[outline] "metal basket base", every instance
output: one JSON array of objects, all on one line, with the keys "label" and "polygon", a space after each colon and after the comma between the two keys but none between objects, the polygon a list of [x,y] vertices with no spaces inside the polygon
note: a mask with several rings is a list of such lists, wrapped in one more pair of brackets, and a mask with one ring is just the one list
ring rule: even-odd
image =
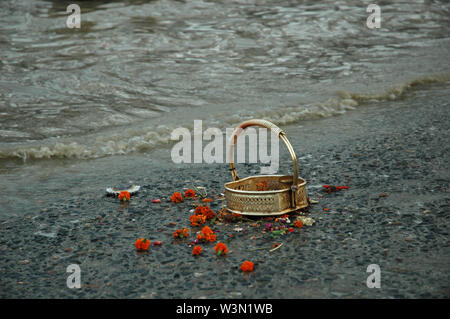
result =
[{"label": "metal basket base", "polygon": [[308,205],[304,205],[300,206],[295,207],[297,208],[291,209],[287,209],[283,211],[279,212],[269,212],[265,213],[257,212],[243,212],[235,210],[232,210],[226,207],[225,208],[229,211],[233,213],[241,214],[242,215],[257,216],[261,217],[262,216],[277,216],[287,214],[300,209],[303,208],[304,208]]},{"label": "metal basket base", "polygon": [[[231,212],[244,215],[263,216],[271,216],[282,215],[308,206],[306,195],[306,181],[300,178],[298,179],[297,190],[295,194],[295,207],[291,207],[291,190],[292,176],[278,175],[265,175],[249,177],[231,182],[225,184],[226,209]],[[261,182],[267,182],[268,190],[258,191],[256,186]]]}]

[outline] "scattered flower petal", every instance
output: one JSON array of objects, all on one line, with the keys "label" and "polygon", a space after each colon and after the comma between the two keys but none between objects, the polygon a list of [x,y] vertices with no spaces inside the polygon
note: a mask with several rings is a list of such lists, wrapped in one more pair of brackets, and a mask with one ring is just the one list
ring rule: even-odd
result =
[{"label": "scattered flower petal", "polygon": [[201,232],[202,233],[197,235],[197,240],[199,241],[212,242],[216,241],[216,236],[213,232],[209,226],[205,226],[201,231]]},{"label": "scattered flower petal", "polygon": [[195,191],[191,189],[189,189],[184,193],[184,197],[190,198],[194,198],[196,195]]},{"label": "scattered flower petal", "polygon": [[174,232],[173,235],[174,238],[187,238],[189,232],[187,228],[183,228],[185,229],[179,229]]},{"label": "scattered flower petal", "polygon": [[240,267],[240,269],[244,272],[252,272],[254,269],[254,263],[250,261],[246,260],[245,260]]},{"label": "scattered flower petal", "polygon": [[226,254],[228,252],[228,248],[227,247],[224,243],[220,242],[219,243],[215,245],[214,250],[215,250],[217,255],[220,256]]},{"label": "scattered flower petal", "polygon": [[127,191],[122,191],[118,196],[119,200],[124,201],[129,201],[130,199],[130,193]]},{"label": "scattered flower petal", "polygon": [[202,247],[200,246],[194,246],[192,252],[193,255],[199,255],[201,253],[202,249]]},{"label": "scattered flower petal", "polygon": [[190,218],[191,226],[195,227],[205,223],[206,221],[206,216],[200,215],[191,215]]},{"label": "scattered flower petal", "polygon": [[171,197],[170,196],[172,202],[182,202],[183,200],[182,195],[181,197],[181,193],[177,192],[176,192],[174,193],[173,193]]},{"label": "scattered flower petal", "polygon": [[208,205],[204,206],[200,205],[196,207],[195,211],[195,215],[205,216],[206,219],[212,219],[216,217],[216,214],[212,211]]},{"label": "scattered flower petal", "polygon": [[256,185],[257,191],[267,191],[268,189],[268,181],[266,180],[264,181],[258,182]]},{"label": "scattered flower petal", "polygon": [[323,185],[323,188],[324,186],[326,192],[329,193],[330,193],[338,191],[345,189],[349,189],[349,187],[347,186],[339,186],[327,185]]},{"label": "scattered flower petal", "polygon": [[139,251],[147,251],[150,245],[150,241],[146,238],[140,238],[136,240],[135,245],[136,249]]},{"label": "scattered flower petal", "polygon": [[303,222],[300,220],[298,220],[294,222],[294,226],[297,228],[299,228],[303,227]]}]

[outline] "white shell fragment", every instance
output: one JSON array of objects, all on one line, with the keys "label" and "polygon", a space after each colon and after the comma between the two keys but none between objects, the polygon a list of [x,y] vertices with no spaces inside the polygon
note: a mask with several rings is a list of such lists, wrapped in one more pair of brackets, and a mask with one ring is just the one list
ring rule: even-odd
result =
[{"label": "white shell fragment", "polygon": [[296,220],[299,221],[300,221],[304,224],[302,225],[311,226],[315,223],[315,220],[312,218],[304,216],[298,216]]},{"label": "white shell fragment", "polygon": [[132,186],[118,187],[108,187],[106,190],[107,193],[112,195],[116,195],[120,194],[120,192],[124,191],[128,191],[131,194],[138,192],[140,188],[140,186],[136,185],[130,185]]}]

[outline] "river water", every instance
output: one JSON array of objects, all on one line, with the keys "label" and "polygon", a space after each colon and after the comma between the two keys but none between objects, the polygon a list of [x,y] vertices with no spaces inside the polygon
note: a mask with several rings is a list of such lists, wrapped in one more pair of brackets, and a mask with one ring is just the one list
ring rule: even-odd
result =
[{"label": "river water", "polygon": [[[119,156],[122,161],[137,154],[149,156],[169,143],[171,132],[178,127],[192,128],[195,119],[203,120],[204,127],[227,128],[249,118],[265,118],[281,126],[296,125],[322,117],[342,116],[364,104],[379,101],[396,101],[418,85],[450,81],[450,6],[448,1],[378,1],[381,11],[381,29],[371,29],[366,25],[368,1],[307,0],[303,1],[254,0],[192,1],[147,1],[139,0],[117,1],[51,1],[1,0],[0,5],[0,171],[4,183],[10,186],[22,176],[39,175],[43,166],[52,167],[68,159],[78,167],[99,165],[102,159]],[[68,28],[66,7],[71,3],[77,3],[81,9],[81,28]]]}]

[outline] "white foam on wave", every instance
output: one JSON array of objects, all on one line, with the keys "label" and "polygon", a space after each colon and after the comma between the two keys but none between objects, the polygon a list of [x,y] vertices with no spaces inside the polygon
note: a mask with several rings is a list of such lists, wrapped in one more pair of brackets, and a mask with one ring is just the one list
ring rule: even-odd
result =
[{"label": "white foam on wave", "polygon": [[[141,127],[131,128],[112,134],[90,138],[85,138],[86,142],[74,141],[67,141],[35,146],[22,146],[10,149],[0,150],[0,159],[20,158],[25,161],[29,159],[73,158],[82,159],[91,159],[114,155],[122,155],[134,152],[144,152],[171,142],[170,137],[171,133],[177,126],[161,125],[150,129]],[[354,109],[363,103],[402,99],[407,91],[417,86],[434,83],[450,82],[450,73],[437,75],[420,77],[377,94],[361,94],[344,91],[338,91],[336,96],[323,101],[303,106],[289,106],[272,109],[267,109],[257,112],[244,111],[240,114],[232,115],[210,123],[221,129],[235,126],[244,120],[255,118],[267,119],[280,126],[295,123],[301,121],[339,115]],[[191,129],[194,123],[186,123],[185,127]]]}]

